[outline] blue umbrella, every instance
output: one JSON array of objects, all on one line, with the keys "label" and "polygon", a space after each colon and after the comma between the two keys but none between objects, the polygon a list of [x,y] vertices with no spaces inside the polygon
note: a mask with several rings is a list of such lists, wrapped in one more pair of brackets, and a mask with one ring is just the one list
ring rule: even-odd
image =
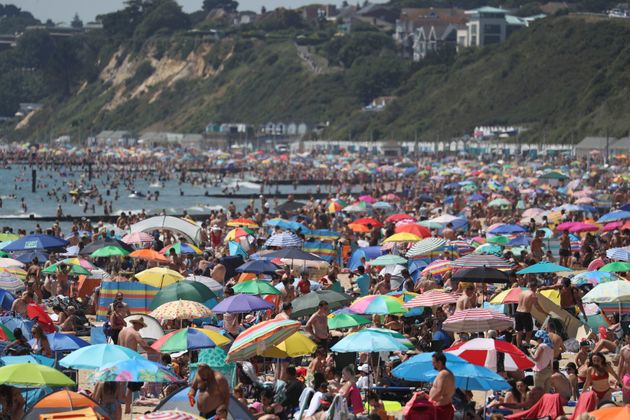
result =
[{"label": "blue umbrella", "polygon": [[78,349],[74,351],[60,360],[59,364],[64,367],[76,369],[97,369],[106,364],[132,359],[141,359],[144,357],[136,352],[125,347],[112,344],[95,344]]},{"label": "blue umbrella", "polygon": [[28,250],[59,249],[65,248],[70,243],[63,239],[48,235],[40,234],[34,234],[25,236],[14,241],[2,249],[7,252]]},{"label": "blue umbrella", "polygon": [[630,212],[630,202],[629,202],[625,204],[619,209],[621,210]]},{"label": "blue umbrella", "polygon": [[[484,391],[493,390],[505,390],[510,389],[510,385],[501,376],[487,368],[475,365],[455,355],[448,353],[443,353],[446,357],[446,368],[451,371],[455,378],[455,383],[458,388],[465,390],[480,390]],[[432,382],[439,373],[433,368],[432,359],[433,353],[422,353],[411,358],[396,367],[392,372],[394,376],[408,381],[417,382]]]},{"label": "blue umbrella", "polygon": [[255,260],[249,261],[237,268],[236,267],[236,272],[242,273],[269,274],[273,274],[281,268],[267,260],[260,260]]},{"label": "blue umbrella", "polygon": [[529,274],[552,273],[566,271],[573,271],[572,269],[547,261],[542,261],[540,262],[521,270],[516,273],[519,274]]},{"label": "blue umbrella", "polygon": [[597,222],[598,223],[605,223],[627,219],[630,219],[630,211],[620,210],[616,211],[614,211],[606,214],[599,218]]},{"label": "blue umbrella", "polygon": [[29,339],[32,337],[31,330],[34,323],[30,320],[12,316],[6,316],[4,317],[0,317],[0,322],[9,330],[13,331],[17,328],[21,329],[23,334],[25,338]]},{"label": "blue umbrella", "polygon": [[55,363],[55,359],[39,355],[31,354],[32,355],[16,356],[5,356],[0,358],[0,365],[7,365],[23,363],[31,363],[44,365],[49,367],[53,367]]},{"label": "blue umbrella", "polygon": [[611,259],[615,260],[619,260],[623,261],[630,262],[630,248],[611,248],[606,251],[606,256]]},{"label": "blue umbrella", "polygon": [[39,264],[42,264],[48,260],[49,255],[42,251],[28,251],[30,252],[25,252],[13,255],[15,259],[25,264],[31,263],[34,258],[38,259]]},{"label": "blue umbrella", "polygon": [[517,237],[510,240],[509,242],[509,246],[528,246],[530,243],[532,239],[530,236],[524,235],[522,235]]},{"label": "blue umbrella", "polygon": [[[66,334],[56,332],[51,334],[45,334],[49,342],[51,350],[56,352],[73,351],[79,349],[83,347],[89,346],[89,343],[81,339],[74,335]],[[29,341],[30,345],[34,344],[34,339]]]},{"label": "blue umbrella", "polygon": [[0,289],[0,307],[6,311],[10,311],[12,307],[12,305],[15,299],[13,295],[10,292],[3,289]]},{"label": "blue umbrella", "polygon": [[283,248],[292,247],[301,247],[304,241],[298,237],[298,236],[291,232],[283,232],[281,233],[272,235],[265,243],[265,247],[279,247]]},{"label": "blue umbrella", "polygon": [[230,296],[222,301],[212,308],[213,313],[248,313],[263,310],[272,309],[274,305],[257,296],[244,294],[240,294],[238,295]]},{"label": "blue umbrella", "polygon": [[388,352],[395,351],[408,351],[409,349],[400,341],[390,335],[368,330],[362,330],[345,337],[332,347],[331,350],[338,353],[351,352],[379,352],[384,351]]},{"label": "blue umbrella", "polygon": [[522,226],[514,224],[505,224],[495,228],[488,232],[488,233],[495,234],[509,234],[526,232],[528,230]]}]

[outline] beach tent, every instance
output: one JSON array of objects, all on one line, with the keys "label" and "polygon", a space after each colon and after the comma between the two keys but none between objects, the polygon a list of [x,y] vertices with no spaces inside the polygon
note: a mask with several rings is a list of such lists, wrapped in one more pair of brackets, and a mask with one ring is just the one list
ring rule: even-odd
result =
[{"label": "beach tent", "polygon": [[[142,315],[144,322],[147,326],[139,330],[140,336],[146,340],[157,340],[164,336],[164,332],[160,323],[157,319],[145,314]],[[129,320],[136,317],[136,315],[131,315],[127,317],[126,316],[125,320],[127,327],[132,325]]]},{"label": "beach tent", "polygon": [[83,409],[60,412],[62,411],[57,411],[53,413],[40,415],[39,418],[41,420],[84,420],[97,420],[106,419],[110,418],[106,415],[101,414],[92,408],[88,407]]},{"label": "beach tent", "polygon": [[[154,411],[178,410],[189,413],[197,414],[198,412],[196,404],[191,408],[188,397],[188,393],[191,387],[187,386],[177,391],[173,392],[158,404]],[[231,394],[228,409],[228,420],[254,420],[247,407],[242,404]]]},{"label": "beach tent", "polygon": [[138,282],[118,282],[104,281],[101,286],[97,310],[97,320],[104,321],[107,319],[107,310],[109,306],[113,301],[118,292],[122,293],[131,313],[136,313],[145,314],[150,312],[149,306],[151,302],[160,289]]},{"label": "beach tent", "polygon": [[89,397],[83,394],[67,390],[61,390],[56,392],[46,395],[34,404],[25,415],[23,420],[39,420],[41,415],[69,411],[86,408],[92,408],[98,413],[103,416],[107,416],[106,411],[102,408],[93,400]]},{"label": "beach tent", "polygon": [[170,216],[156,216],[141,221],[131,226],[130,231],[131,233],[138,232],[150,232],[163,229],[172,231],[185,236],[192,240],[195,244],[199,244],[201,227],[192,222],[181,218]]}]

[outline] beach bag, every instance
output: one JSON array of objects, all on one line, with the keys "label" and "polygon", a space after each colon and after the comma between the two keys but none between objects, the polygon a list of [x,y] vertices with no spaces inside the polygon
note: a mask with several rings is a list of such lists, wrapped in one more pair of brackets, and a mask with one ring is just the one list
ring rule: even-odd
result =
[{"label": "beach bag", "polygon": [[105,321],[102,327],[103,329],[103,331],[106,337],[111,337],[112,335],[113,330],[109,321],[110,320],[106,321]]},{"label": "beach bag", "polygon": [[416,392],[403,408],[403,415],[405,420],[436,420],[435,407],[426,397],[425,392]]}]

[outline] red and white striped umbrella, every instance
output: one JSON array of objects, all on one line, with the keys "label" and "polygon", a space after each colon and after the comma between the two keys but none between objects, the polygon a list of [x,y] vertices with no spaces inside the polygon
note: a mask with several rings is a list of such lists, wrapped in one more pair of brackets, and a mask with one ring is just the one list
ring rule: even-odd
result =
[{"label": "red and white striped umbrella", "polygon": [[472,308],[456,312],[443,323],[443,329],[447,331],[456,332],[480,332],[490,330],[504,330],[514,326],[514,322],[513,318],[499,312],[480,308]]},{"label": "red and white striped umbrella", "polygon": [[456,303],[457,301],[457,297],[449,293],[444,292],[436,290],[432,290],[415,297],[402,305],[407,308],[422,307],[430,307],[447,304]]},{"label": "red and white striped umbrella", "polygon": [[432,262],[423,269],[421,273],[423,274],[429,273],[433,275],[441,275],[447,272],[452,270],[453,266],[452,265],[452,261],[442,259],[436,260]]},{"label": "red and white striped umbrella", "polygon": [[177,410],[170,410],[166,411],[157,411],[143,415],[135,418],[138,420],[196,420],[202,418],[193,414]]},{"label": "red and white striped umbrella", "polygon": [[483,366],[497,372],[497,353],[504,353],[504,367],[505,371],[514,371],[528,369],[534,367],[534,362],[519,349],[510,343],[500,340],[481,338],[478,338],[452,346],[445,351],[456,355],[476,365]]},{"label": "red and white striped umbrella", "polygon": [[484,267],[500,269],[508,269],[512,268],[512,264],[505,259],[491,254],[469,254],[454,261],[452,266],[461,267]]}]

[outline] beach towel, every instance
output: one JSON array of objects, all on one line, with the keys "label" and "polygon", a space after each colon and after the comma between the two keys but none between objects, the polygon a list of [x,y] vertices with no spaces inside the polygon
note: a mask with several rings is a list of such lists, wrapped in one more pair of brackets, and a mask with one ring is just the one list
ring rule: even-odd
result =
[{"label": "beach towel", "polygon": [[564,411],[562,406],[561,399],[559,394],[545,394],[537,403],[528,410],[513,414],[506,417],[507,419],[512,420],[533,419],[546,417],[550,417],[551,419],[555,419],[559,416],[564,415]]},{"label": "beach towel", "polygon": [[581,394],[578,400],[573,413],[569,420],[577,420],[582,413],[587,413],[592,411],[596,409],[598,401],[596,394],[592,391],[586,391]]},{"label": "beach towel", "polygon": [[97,310],[97,320],[102,321],[107,320],[107,312],[109,305],[113,302],[115,297],[118,292],[122,293],[124,301],[128,306],[131,313],[137,313],[146,314],[150,312],[149,306],[152,300],[160,289],[137,282],[119,282],[103,281],[101,286]]}]

